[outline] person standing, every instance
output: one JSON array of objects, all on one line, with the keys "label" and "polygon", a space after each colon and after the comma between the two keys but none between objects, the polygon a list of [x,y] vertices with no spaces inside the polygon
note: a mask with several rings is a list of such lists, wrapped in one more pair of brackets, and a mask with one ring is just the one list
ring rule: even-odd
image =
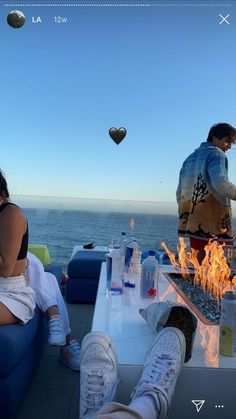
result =
[{"label": "person standing", "polygon": [[231,147],[232,143],[236,143],[236,129],[228,123],[219,123],[211,126],[206,142],[202,142],[198,148],[186,158],[180,171],[179,180],[176,195],[178,206],[179,219],[178,232],[179,236],[188,236],[190,239],[190,247],[198,251],[198,260],[200,264],[204,258],[205,254],[204,248],[210,239],[217,239],[220,243],[224,243],[228,245],[233,244],[232,220],[231,205],[230,200],[236,200],[236,186],[229,181],[228,176],[228,161],[225,154]]}]

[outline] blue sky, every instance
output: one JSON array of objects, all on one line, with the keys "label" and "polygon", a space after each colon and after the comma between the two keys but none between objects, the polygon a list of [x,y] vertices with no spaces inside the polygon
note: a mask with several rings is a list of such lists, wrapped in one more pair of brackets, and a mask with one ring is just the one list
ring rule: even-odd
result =
[{"label": "blue sky", "polygon": [[[235,69],[236,9],[234,1],[232,6],[221,6],[216,7],[36,7],[29,7],[18,5],[4,7],[5,2],[1,2],[0,12],[1,84],[0,126],[1,148],[1,167],[5,172],[12,194],[88,198],[174,202],[179,170],[184,158],[205,139],[212,124],[219,122],[228,122],[236,126],[236,88]],[[26,15],[26,23],[21,29],[12,29],[6,23],[6,15],[13,9],[21,10]],[[108,132],[110,127],[124,127],[128,130],[125,139],[117,146],[110,138]],[[236,183],[236,149],[228,152],[231,182]],[[67,24],[55,24],[54,16],[67,17]],[[229,16],[230,24],[220,22],[220,14]],[[42,24],[32,24],[32,17],[41,16]]]}]

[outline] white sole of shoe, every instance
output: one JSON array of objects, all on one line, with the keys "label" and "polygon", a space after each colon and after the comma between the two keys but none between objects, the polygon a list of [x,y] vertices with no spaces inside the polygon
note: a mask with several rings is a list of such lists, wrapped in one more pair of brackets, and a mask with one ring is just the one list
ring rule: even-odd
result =
[{"label": "white sole of shoe", "polygon": [[66,339],[65,341],[57,343],[52,342],[52,343],[49,341],[48,340],[48,345],[51,346],[65,346],[66,344]]}]

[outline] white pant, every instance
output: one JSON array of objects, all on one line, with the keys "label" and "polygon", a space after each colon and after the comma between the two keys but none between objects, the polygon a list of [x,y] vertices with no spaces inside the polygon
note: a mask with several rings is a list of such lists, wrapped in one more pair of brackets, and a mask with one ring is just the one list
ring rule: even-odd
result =
[{"label": "white pant", "polygon": [[34,314],[35,304],[35,294],[33,290],[29,285],[26,280],[25,275],[22,274],[17,276],[8,278],[4,277],[0,277],[0,301],[3,305],[7,307],[10,312],[16,317],[18,318],[21,323],[26,324],[29,320],[33,318]]},{"label": "white pant", "polygon": [[63,321],[66,336],[71,332],[68,315],[64,300],[61,294],[59,286],[56,278],[53,274],[44,271],[43,265],[39,259],[34,255],[28,251],[27,255],[28,261],[27,273],[29,281],[29,284],[33,289],[35,293],[35,300],[41,311],[45,312],[50,307],[54,305],[58,307],[59,312]]}]

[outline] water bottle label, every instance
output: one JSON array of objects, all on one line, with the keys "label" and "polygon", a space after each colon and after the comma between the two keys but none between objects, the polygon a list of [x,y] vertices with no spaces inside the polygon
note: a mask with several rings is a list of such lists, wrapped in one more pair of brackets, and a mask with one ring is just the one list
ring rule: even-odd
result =
[{"label": "water bottle label", "polygon": [[146,269],[144,276],[145,274],[145,280],[152,281],[154,282],[155,279],[155,275],[156,271],[154,268],[153,270],[149,269],[147,271]]},{"label": "water bottle label", "polygon": [[220,328],[220,352],[222,355],[229,356],[235,356],[236,354],[235,342],[232,341],[234,341],[233,336],[233,330],[229,327],[225,325],[221,325]]},{"label": "water bottle label", "polygon": [[156,261],[151,259],[151,260],[147,258],[143,263],[142,266],[141,275],[140,294],[141,298],[154,298],[156,295],[155,283],[156,279],[157,265]]},{"label": "water bottle label", "polygon": [[220,327],[219,346],[221,354],[227,356],[236,356],[236,306],[235,302],[228,301],[223,298],[221,304],[221,312]]}]

